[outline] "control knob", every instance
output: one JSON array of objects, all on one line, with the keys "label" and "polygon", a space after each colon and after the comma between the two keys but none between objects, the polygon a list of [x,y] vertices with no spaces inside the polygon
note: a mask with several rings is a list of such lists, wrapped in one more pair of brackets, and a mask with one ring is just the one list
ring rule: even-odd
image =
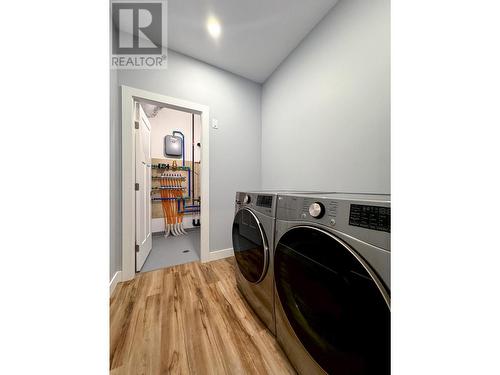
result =
[{"label": "control knob", "polygon": [[251,200],[250,196],[249,195],[245,195],[243,202],[245,204],[249,204]]},{"label": "control knob", "polygon": [[318,202],[313,202],[309,207],[309,213],[312,217],[316,218],[320,218],[324,215],[325,211],[325,209],[322,203]]}]

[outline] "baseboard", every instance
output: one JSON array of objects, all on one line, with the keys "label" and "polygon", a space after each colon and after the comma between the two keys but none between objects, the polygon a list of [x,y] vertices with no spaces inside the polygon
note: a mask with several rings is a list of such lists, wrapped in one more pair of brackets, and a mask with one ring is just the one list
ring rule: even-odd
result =
[{"label": "baseboard", "polygon": [[116,287],[119,282],[121,282],[121,275],[122,271],[117,271],[113,276],[113,277],[110,282],[110,298],[111,298]]},{"label": "baseboard", "polygon": [[208,261],[213,261],[230,257],[234,255],[233,248],[226,248],[228,249],[224,249],[215,251],[209,253],[209,257]]}]

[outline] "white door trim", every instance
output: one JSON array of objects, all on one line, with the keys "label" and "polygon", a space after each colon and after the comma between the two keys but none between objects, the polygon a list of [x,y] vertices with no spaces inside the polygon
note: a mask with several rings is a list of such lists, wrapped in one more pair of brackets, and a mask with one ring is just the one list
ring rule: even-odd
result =
[{"label": "white door trim", "polygon": [[134,99],[141,99],[166,105],[172,108],[201,114],[201,160],[200,164],[201,200],[201,234],[200,243],[201,261],[206,262],[210,260],[209,238],[209,140],[209,110],[208,106],[147,91],[122,85],[121,89],[122,95],[122,269],[121,280],[125,281],[133,279],[135,274],[135,155],[134,104]]}]

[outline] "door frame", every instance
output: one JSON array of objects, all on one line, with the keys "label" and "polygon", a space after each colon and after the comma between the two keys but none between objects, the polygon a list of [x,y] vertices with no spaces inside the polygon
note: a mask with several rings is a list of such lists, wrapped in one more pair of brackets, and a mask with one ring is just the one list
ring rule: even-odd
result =
[{"label": "door frame", "polygon": [[134,101],[138,99],[162,104],[170,108],[201,115],[201,136],[200,181],[201,199],[200,218],[201,222],[200,257],[202,262],[210,261],[209,236],[209,137],[209,107],[204,105],[135,88],[121,85],[122,103],[121,117],[122,127],[122,153],[121,157],[122,165],[122,276],[122,281],[132,280],[135,274],[135,155]]}]

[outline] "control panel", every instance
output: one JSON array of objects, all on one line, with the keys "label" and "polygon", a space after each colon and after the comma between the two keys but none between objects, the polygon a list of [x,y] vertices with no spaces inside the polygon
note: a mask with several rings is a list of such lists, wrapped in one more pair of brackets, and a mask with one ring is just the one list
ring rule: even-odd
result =
[{"label": "control panel", "polygon": [[266,194],[261,194],[254,192],[236,192],[236,212],[240,209],[244,207],[260,212],[266,215],[274,217],[276,208],[275,203],[276,199],[276,195]]},{"label": "control panel", "polygon": [[337,215],[338,202],[334,200],[321,201],[317,201],[312,198],[303,198],[302,210],[301,219],[305,219],[310,218],[319,219],[326,224],[333,225],[336,223],[335,219]]},{"label": "control panel", "polygon": [[258,195],[257,197],[257,201],[256,205],[260,207],[272,208],[273,199],[273,196],[269,195]]},{"label": "control panel", "polygon": [[388,232],[390,233],[390,207],[385,207],[366,205],[350,204],[349,225],[374,230]]},{"label": "control panel", "polygon": [[339,198],[335,195],[324,197],[319,195],[313,196],[301,195],[295,196],[280,196],[277,204],[276,219],[287,222],[296,221],[304,225],[319,225],[358,239],[390,251],[390,196],[386,200],[377,196],[361,197],[350,195],[344,198],[339,193]]}]

